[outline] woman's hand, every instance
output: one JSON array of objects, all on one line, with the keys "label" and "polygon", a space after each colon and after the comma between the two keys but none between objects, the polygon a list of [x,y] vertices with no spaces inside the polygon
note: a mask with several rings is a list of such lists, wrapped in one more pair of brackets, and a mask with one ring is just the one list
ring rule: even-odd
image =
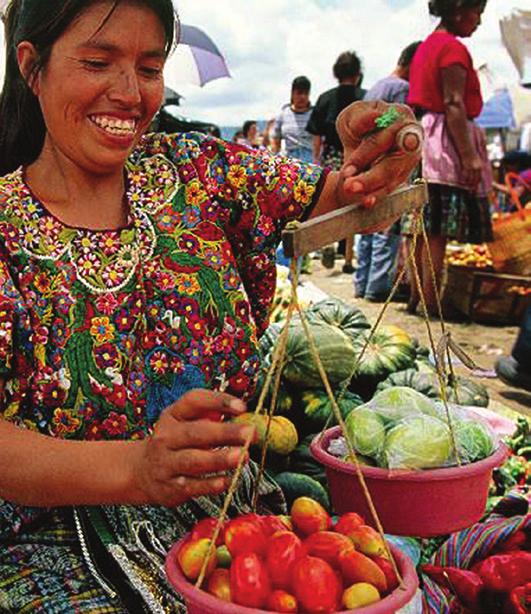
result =
[{"label": "woman's hand", "polygon": [[[370,208],[378,198],[390,193],[399,185],[406,181],[421,157],[422,133],[420,126],[416,121],[413,112],[408,106],[400,104],[389,104],[382,101],[354,102],[341,112],[337,120],[337,130],[344,147],[344,163],[340,173],[338,185],[338,198],[340,203],[349,204],[357,199]],[[392,107],[396,109],[398,116],[391,125],[385,128],[378,128],[376,121]]]},{"label": "woman's hand", "polygon": [[173,507],[198,496],[220,494],[229,487],[230,479],[225,473],[237,467],[244,442],[253,437],[253,427],[209,420],[207,416],[217,412],[230,416],[241,414],[247,409],[242,401],[224,393],[205,390],[195,390],[189,392],[163,412],[155,427],[153,435],[137,448],[139,452],[133,468],[134,472],[133,480],[142,502]]},{"label": "woman's hand", "polygon": [[468,156],[463,156],[461,160],[462,165],[463,179],[470,191],[475,192],[481,180],[483,168],[483,162],[477,153],[472,153]]}]

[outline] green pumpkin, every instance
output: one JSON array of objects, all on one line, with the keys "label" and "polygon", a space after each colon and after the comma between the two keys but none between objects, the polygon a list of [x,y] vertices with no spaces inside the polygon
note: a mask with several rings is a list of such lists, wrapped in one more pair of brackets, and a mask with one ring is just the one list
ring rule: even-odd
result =
[{"label": "green pumpkin", "polygon": [[288,508],[290,508],[294,500],[300,497],[308,497],[320,503],[326,510],[330,509],[330,503],[328,494],[324,487],[318,482],[309,476],[290,472],[284,472],[275,476],[274,479],[282,490],[285,497]]},{"label": "green pumpkin", "polygon": [[[307,390],[302,395],[302,404],[304,412],[304,425],[307,432],[319,433],[326,426],[333,426],[337,424],[336,418],[333,412],[332,403],[326,391],[321,389]],[[352,409],[361,405],[363,401],[360,396],[349,391],[346,391],[342,394],[338,392],[336,397],[342,417],[345,419]]]},{"label": "green pumpkin", "polygon": [[321,484],[326,486],[326,475],[324,466],[313,457],[310,450],[310,445],[316,435],[310,434],[304,438],[288,458],[289,471],[293,473],[297,473],[306,475],[316,480]]},{"label": "green pumpkin", "polygon": [[[400,386],[404,386],[412,388],[433,399],[440,399],[440,388],[438,376],[435,372],[419,372],[414,369],[407,369],[391,375],[377,386],[379,391],[389,387]],[[455,386],[447,386],[448,401],[459,405],[472,406],[487,407],[489,403],[489,396],[486,387],[479,383],[463,377],[456,377]]]},{"label": "green pumpkin", "polygon": [[[337,327],[321,322],[307,322],[319,355],[319,357],[330,383],[333,388],[347,381],[351,377],[355,356],[355,352],[351,339]],[[294,322],[290,324],[288,339],[286,361],[284,366],[283,377],[289,384],[303,389],[312,388],[322,388],[322,379],[320,374],[303,327],[300,322]]]},{"label": "green pumpkin", "polygon": [[[378,383],[384,380],[392,373],[406,369],[413,366],[416,358],[416,350],[410,337],[405,331],[395,326],[380,326],[372,336],[369,344],[364,353],[351,384],[351,389],[367,399],[372,397]],[[362,333],[353,342],[356,355],[360,355],[369,337],[368,333]]]},{"label": "green pumpkin", "polygon": [[321,321],[336,326],[350,336],[355,337],[363,331],[371,327],[366,317],[360,309],[354,305],[350,305],[337,298],[330,297],[314,304],[306,311],[307,317],[315,321]]}]

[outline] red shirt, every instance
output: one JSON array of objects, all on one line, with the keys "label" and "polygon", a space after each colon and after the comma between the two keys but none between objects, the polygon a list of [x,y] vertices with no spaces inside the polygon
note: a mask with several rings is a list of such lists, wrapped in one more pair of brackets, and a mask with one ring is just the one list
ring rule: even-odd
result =
[{"label": "red shirt", "polygon": [[472,119],[480,114],[483,104],[478,76],[473,66],[472,59],[468,50],[453,34],[437,31],[431,34],[419,47],[410,66],[410,89],[408,99],[408,104],[433,112],[444,113],[444,105],[441,72],[442,69],[456,64],[463,66],[467,72],[464,96],[464,101],[468,118]]}]

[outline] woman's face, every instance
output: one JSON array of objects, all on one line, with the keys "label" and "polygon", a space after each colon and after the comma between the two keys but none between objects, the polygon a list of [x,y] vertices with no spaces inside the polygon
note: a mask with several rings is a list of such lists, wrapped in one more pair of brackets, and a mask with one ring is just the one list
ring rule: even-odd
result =
[{"label": "woman's face", "polygon": [[249,142],[253,143],[256,141],[257,137],[257,126],[256,124],[252,124],[249,128],[248,130],[247,139]]},{"label": "woman's face", "polygon": [[455,13],[452,25],[452,29],[453,33],[462,38],[469,37],[474,33],[481,23],[481,18],[484,8],[482,5],[474,8],[464,8],[460,9]]},{"label": "woman's face", "polygon": [[51,145],[55,150],[86,171],[99,174],[111,173],[122,167],[132,148],[149,125],[163,98],[163,76],[165,36],[163,27],[155,13],[139,4],[122,1],[107,20],[112,2],[104,0],[89,6],[54,44],[49,62],[36,78],[34,90],[39,97],[47,129],[45,148]]},{"label": "woman's face", "polygon": [[310,95],[308,91],[294,89],[292,92],[292,105],[295,110],[304,110],[308,109],[309,105],[309,97]]}]

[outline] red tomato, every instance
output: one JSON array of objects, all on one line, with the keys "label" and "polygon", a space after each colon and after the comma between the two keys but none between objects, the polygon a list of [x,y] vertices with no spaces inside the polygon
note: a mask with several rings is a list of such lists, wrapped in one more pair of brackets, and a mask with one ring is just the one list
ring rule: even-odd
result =
[{"label": "red tomato", "polygon": [[226,523],[224,530],[224,543],[233,557],[239,554],[253,552],[260,554],[264,552],[267,544],[266,535],[259,516],[250,514],[233,519]]},{"label": "red tomato", "polygon": [[341,534],[348,535],[353,529],[357,527],[365,524],[364,519],[358,514],[353,512],[349,512],[342,515],[337,521],[333,527],[334,531]]},{"label": "red tomato", "polygon": [[[205,538],[197,540],[187,539],[179,548],[177,552],[177,560],[184,575],[191,580],[196,580],[199,576],[205,559],[210,551],[210,539]],[[206,569],[206,578],[215,570],[217,558],[215,549],[210,555]]]},{"label": "red tomato", "polygon": [[310,614],[319,613],[331,613],[339,610],[340,601],[342,593],[342,586],[338,577],[330,565],[325,561],[316,557],[304,556],[295,562],[292,572],[292,589],[302,609]]},{"label": "red tomato", "polygon": [[254,553],[246,553],[236,556],[230,568],[230,585],[232,598],[233,602],[243,606],[254,608],[261,608],[265,606],[269,595],[271,591],[270,581],[264,564],[260,558]]},{"label": "red tomato", "polygon": [[273,586],[280,588],[289,588],[291,572],[293,564],[296,560],[305,554],[301,540],[292,532],[288,531],[282,531],[274,534],[269,540],[266,552],[266,563],[270,578]]},{"label": "red tomato", "polygon": [[264,531],[267,535],[271,535],[279,531],[291,531],[292,527],[288,523],[289,521],[283,516],[268,515],[261,517],[261,521]]},{"label": "red tomato", "polygon": [[312,533],[329,529],[331,525],[331,518],[324,508],[316,501],[308,497],[299,497],[293,503],[291,509],[291,518],[295,529],[303,535],[309,535]]},{"label": "red tomato", "polygon": [[[191,539],[192,541],[200,539],[205,538],[211,539],[218,521],[216,518],[206,518],[197,522],[191,534]],[[216,540],[216,546],[222,545],[223,541],[223,524]]]},{"label": "red tomato", "polygon": [[339,558],[339,562],[342,575],[347,585],[359,583],[367,583],[372,585],[377,588],[380,593],[384,593],[387,589],[387,583],[385,575],[381,568],[369,557],[353,549],[341,551]]},{"label": "red tomato", "polygon": [[208,580],[207,591],[218,598],[224,601],[231,602],[230,577],[229,569],[220,568],[216,568]]},{"label": "red tomato", "polygon": [[321,531],[312,534],[303,542],[307,554],[323,559],[333,566],[338,565],[339,556],[342,550],[354,550],[354,544],[344,535],[330,531]]},{"label": "red tomato", "polygon": [[267,607],[268,609],[274,612],[283,613],[298,613],[298,606],[296,598],[291,594],[282,590],[274,590],[268,598]]},{"label": "red tomato", "polygon": [[386,579],[387,585],[387,592],[394,591],[398,587],[399,583],[397,576],[391,563],[387,558],[380,556],[372,556],[371,559],[377,564],[384,574]]}]

